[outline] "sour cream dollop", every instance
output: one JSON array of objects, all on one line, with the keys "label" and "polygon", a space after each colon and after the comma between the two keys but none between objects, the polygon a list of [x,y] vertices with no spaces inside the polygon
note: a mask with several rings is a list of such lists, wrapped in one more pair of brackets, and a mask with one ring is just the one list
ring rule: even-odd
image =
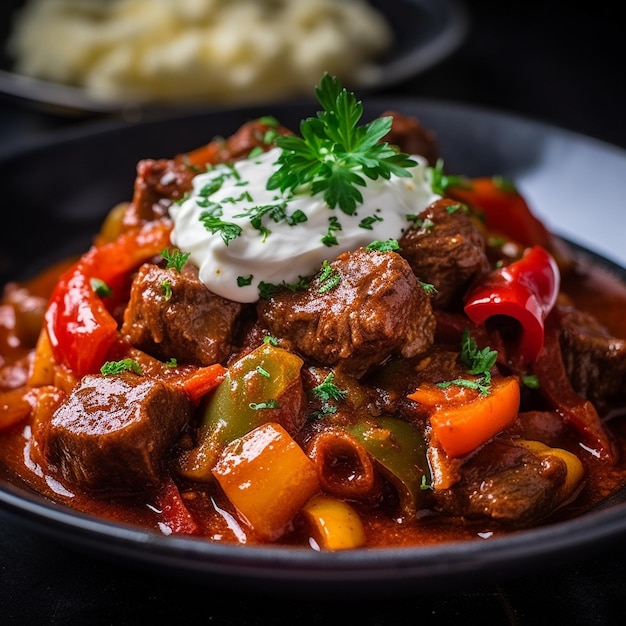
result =
[{"label": "sour cream dollop", "polygon": [[330,261],[344,251],[353,250],[378,240],[399,239],[410,224],[408,217],[419,213],[440,196],[433,192],[427,177],[427,162],[422,156],[412,155],[417,165],[408,169],[410,177],[393,176],[389,179],[366,180],[366,187],[358,187],[364,199],[353,215],[348,215],[338,208],[331,209],[320,194],[312,196],[305,189],[283,195],[278,190],[267,190],[267,180],[278,168],[277,161],[281,148],[275,148],[256,157],[241,160],[229,165],[220,165],[194,177],[192,191],[185,201],[169,208],[174,224],[172,244],[190,255],[189,260],[199,268],[199,278],[210,291],[233,301],[251,304],[259,299],[260,284],[296,284],[302,278],[314,275],[326,260]]}]

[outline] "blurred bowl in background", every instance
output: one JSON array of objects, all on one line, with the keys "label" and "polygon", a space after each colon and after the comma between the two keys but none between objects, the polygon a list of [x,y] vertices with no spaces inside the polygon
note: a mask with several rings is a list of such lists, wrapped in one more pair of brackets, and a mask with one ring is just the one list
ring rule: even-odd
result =
[{"label": "blurred bowl in background", "polygon": [[[254,72],[254,63],[232,68],[226,60],[226,71],[210,59],[213,66],[200,68],[215,77],[222,71],[222,77],[209,87],[207,79],[190,71],[191,52],[184,52],[180,32],[161,33],[164,44],[150,42],[151,54],[146,54],[147,14],[124,15],[126,44],[115,51],[116,68],[109,68],[103,95],[95,95],[94,90],[85,84],[78,86],[65,83],[57,63],[48,63],[44,53],[39,52],[40,69],[41,78],[18,71],[15,54],[10,51],[9,41],[15,39],[17,18],[27,2],[8,0],[0,8],[0,93],[27,104],[45,108],[49,112],[65,115],[85,113],[123,113],[196,107],[223,108],[235,105],[279,102],[308,95],[321,76],[321,67],[340,77],[350,89],[373,92],[398,84],[436,65],[456,50],[465,38],[469,25],[465,5],[455,0],[371,0],[363,4],[373,12],[356,21],[354,13],[345,18],[355,22],[352,37],[360,33],[380,34],[380,42],[348,42],[351,50],[360,47],[359,53],[339,55],[321,47],[330,46],[339,26],[349,35],[346,23],[326,28],[327,36],[312,37],[296,52],[304,57],[297,62],[282,55],[283,70],[266,60],[258,64],[258,76],[241,77],[239,88],[235,72]],[[50,19],[46,17],[29,44],[45,46],[45,39],[51,39],[58,55],[66,54],[70,64],[69,43],[62,45],[57,32],[71,32],[81,46],[91,51],[88,30],[55,31]],[[128,47],[132,26],[137,26],[137,40],[144,36],[141,62],[145,68],[147,58],[160,65],[160,72],[151,77],[129,65],[138,57]],[[254,45],[263,47],[263,30],[232,29],[225,33],[223,46],[213,46],[227,58],[226,47],[240,47],[240,39],[249,33]],[[101,17],[94,8],[92,15],[79,0],[63,0],[64,13],[87,25],[91,17],[95,26]],[[216,0],[187,0],[181,5],[161,4],[163,18],[172,6],[190,11],[211,5],[226,7]],[[173,61],[175,54],[167,51],[176,36],[175,52],[180,56],[178,67]],[[276,31],[264,39],[268,46],[278,38]],[[312,10],[314,4],[299,0],[303,10]],[[139,9],[141,2],[127,3],[130,9]],[[151,4],[149,15],[155,15],[158,5]],[[154,18],[155,29],[165,21]],[[73,16],[72,4],[81,7]],[[290,46],[281,48],[294,50],[292,33]],[[194,87],[204,82],[207,88]],[[281,50],[277,42],[275,55]]]}]

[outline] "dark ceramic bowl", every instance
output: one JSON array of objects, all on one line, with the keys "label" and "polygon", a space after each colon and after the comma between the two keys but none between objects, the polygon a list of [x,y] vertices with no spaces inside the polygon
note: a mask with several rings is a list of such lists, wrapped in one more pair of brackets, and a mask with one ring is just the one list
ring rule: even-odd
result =
[{"label": "dark ceramic bowl", "polygon": [[[0,513],[69,545],[97,555],[191,577],[194,581],[259,589],[302,590],[333,593],[368,588],[374,592],[410,590],[427,591],[520,575],[534,567],[545,568],[579,560],[626,537],[626,490],[599,508],[575,519],[494,539],[421,548],[362,550],[323,554],[304,549],[222,545],[196,539],[166,536],[89,517],[50,502],[25,488],[18,480],[0,480]],[[56,259],[86,249],[108,208],[131,197],[136,161],[146,157],[167,157],[199,146],[217,135],[229,135],[247,120],[269,113],[294,129],[301,118],[316,113],[316,104],[309,101],[266,108],[243,108],[220,113],[202,113],[136,123],[104,122],[58,134],[46,143],[0,160],[4,226],[0,229],[0,282],[25,276]],[[540,217],[580,252],[626,281],[625,218],[621,210],[626,192],[626,153],[609,145],[547,125],[495,112],[428,100],[383,100],[372,98],[365,105],[365,118],[371,118],[390,108],[415,115],[436,132],[448,170],[473,176],[501,174],[515,181]]]}]

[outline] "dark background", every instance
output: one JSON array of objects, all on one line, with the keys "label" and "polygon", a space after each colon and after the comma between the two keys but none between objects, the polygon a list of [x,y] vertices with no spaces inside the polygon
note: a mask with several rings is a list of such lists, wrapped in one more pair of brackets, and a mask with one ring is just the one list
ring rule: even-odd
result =
[{"label": "dark background", "polygon": [[[36,535],[0,513],[0,621],[4,624],[101,624],[186,623],[259,625],[282,623],[319,624],[338,620],[366,624],[448,624],[475,621],[484,624],[539,624],[600,625],[621,623],[626,587],[626,546],[618,545],[561,568],[551,562],[529,575],[437,593],[416,593],[391,599],[368,593],[345,600],[264,596],[245,589],[215,589],[158,573],[106,562],[90,555],[72,551]],[[626,80],[623,23],[613,5],[590,3],[499,3],[467,2],[471,28],[464,42],[450,57],[422,74],[382,94],[436,98],[492,108],[563,127],[626,148]],[[56,117],[7,99],[0,101],[0,142],[3,153],[38,141],[72,126],[98,124],[98,119]]]}]

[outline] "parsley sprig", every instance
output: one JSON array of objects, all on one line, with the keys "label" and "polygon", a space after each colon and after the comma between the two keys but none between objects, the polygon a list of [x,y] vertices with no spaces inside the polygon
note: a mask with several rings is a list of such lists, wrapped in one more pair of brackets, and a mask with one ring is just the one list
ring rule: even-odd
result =
[{"label": "parsley sprig", "polygon": [[313,413],[311,417],[321,418],[336,413],[338,409],[336,405],[330,402],[341,403],[346,397],[349,391],[340,389],[334,381],[335,374],[331,371],[326,377],[323,382],[310,390],[310,395],[315,399],[321,401],[321,408]]},{"label": "parsley sprig", "polygon": [[362,103],[343,87],[338,79],[325,73],[316,89],[316,96],[323,109],[314,117],[303,119],[300,125],[301,136],[278,136],[275,141],[282,150],[277,162],[280,167],[268,180],[267,188],[294,191],[300,186],[310,184],[312,196],[321,192],[330,209],[338,206],[345,214],[353,215],[358,204],[363,202],[362,194],[357,187],[366,185],[365,177],[375,180],[379,177],[389,179],[392,174],[402,177],[411,176],[407,169],[418,164],[408,155],[380,140],[391,130],[392,117],[380,117],[369,123],[358,125],[363,113]]},{"label": "parsley sprig", "polygon": [[495,364],[498,356],[498,352],[493,350],[489,347],[479,349],[475,340],[470,334],[467,328],[463,332],[461,343],[461,360],[468,368],[468,373],[479,377],[475,379],[458,378],[454,380],[438,383],[437,386],[444,388],[454,385],[478,390],[483,395],[489,395],[491,384],[491,370]]}]

